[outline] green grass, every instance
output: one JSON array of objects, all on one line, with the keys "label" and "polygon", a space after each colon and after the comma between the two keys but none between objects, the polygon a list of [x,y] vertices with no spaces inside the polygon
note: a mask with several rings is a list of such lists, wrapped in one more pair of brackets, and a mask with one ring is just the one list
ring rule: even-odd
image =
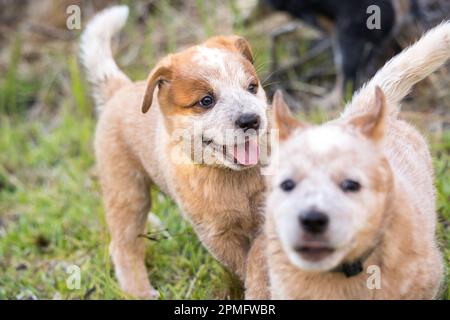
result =
[{"label": "green grass", "polygon": [[[41,67],[33,65],[32,72],[25,74],[18,70],[28,63],[19,60],[25,36],[19,33],[7,44],[8,56],[6,77],[0,79],[0,299],[52,298],[75,299],[117,299],[128,298],[119,290],[108,255],[108,235],[94,163],[92,141],[95,125],[92,103],[76,57],[76,47],[62,48],[53,51],[43,49],[42,54],[51,57],[50,64]],[[147,259],[148,272],[154,286],[160,290],[163,298],[174,299],[236,298],[241,296],[241,290],[234,280],[207,252],[198,241],[191,227],[180,216],[179,211],[172,201],[153,190],[153,211],[165,224],[173,238],[165,239],[155,234],[156,240],[148,240]],[[192,44],[207,36],[222,32],[220,26],[214,25],[213,15],[192,26],[204,30],[200,35],[183,34],[182,24],[172,18],[180,15],[171,2],[161,1],[156,8],[155,16],[143,30],[134,27],[135,17],[133,12],[126,28],[127,38],[117,60],[133,78],[144,78],[149,67],[164,54],[186,44],[180,41],[182,34]],[[441,138],[433,140],[432,150],[435,157],[436,179],[440,220],[438,234],[448,262],[450,255],[450,155],[450,132]],[[262,76],[268,65],[267,36],[247,34],[253,45],[259,69]],[[79,289],[70,290],[66,283],[69,275],[66,271],[72,264],[81,268],[81,285]],[[211,9],[207,1],[197,0],[192,3],[199,17],[208,17]],[[244,31],[238,11],[233,0],[228,9],[239,33]],[[137,59],[127,62],[124,58],[136,45],[140,45]],[[36,114],[28,111],[32,102],[37,100],[43,107],[43,112]],[[155,45],[155,36],[163,31],[165,40],[161,47]],[[310,120],[318,122],[327,117],[319,112],[309,115]],[[447,288],[442,297],[450,299],[450,293]],[[193,22],[190,16],[183,18]]]},{"label": "green grass", "polygon": [[446,281],[443,289],[444,291],[442,297],[450,301],[450,276],[449,272],[450,256],[450,131],[447,131],[441,140],[432,144],[431,148],[434,154],[434,162],[436,178],[437,200],[437,207],[439,215],[438,235],[443,252],[445,261],[447,266],[447,270]]}]

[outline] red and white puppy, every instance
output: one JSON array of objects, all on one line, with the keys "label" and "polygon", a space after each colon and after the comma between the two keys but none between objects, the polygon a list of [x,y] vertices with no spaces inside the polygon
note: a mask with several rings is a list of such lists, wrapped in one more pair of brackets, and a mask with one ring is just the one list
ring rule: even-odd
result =
[{"label": "red and white puppy", "polygon": [[340,118],[319,126],[306,125],[292,117],[280,93],[276,94],[273,104],[275,126],[279,128],[282,142],[278,152],[279,166],[271,170],[276,173],[269,177],[265,233],[256,240],[249,256],[246,284],[247,298],[302,299],[431,299],[437,296],[443,276],[443,260],[437,244],[435,232],[436,222],[435,192],[431,157],[425,140],[417,130],[397,117],[400,102],[413,86],[445,63],[450,56],[450,23],[448,22],[433,29],[414,45],[391,60],[356,94]]},{"label": "red and white puppy", "polygon": [[260,139],[266,134],[268,126],[266,97],[254,68],[251,48],[246,40],[238,36],[214,37],[204,43],[165,57],[151,71],[147,81],[132,82],[117,66],[112,57],[110,46],[111,37],[124,25],[128,14],[128,7],[116,6],[99,13],[88,25],[81,42],[81,55],[89,80],[94,84],[94,95],[99,113],[95,144],[96,158],[102,186],[107,220],[111,235],[110,251],[120,285],[127,292],[138,297],[154,297],[158,294],[149,283],[144,262],[144,240],[140,235],[144,233],[150,205],[149,186],[154,185],[173,198],[186,218],[190,221],[202,242],[220,262],[242,277],[248,249],[261,220],[258,210],[262,204],[263,180],[260,173]]}]

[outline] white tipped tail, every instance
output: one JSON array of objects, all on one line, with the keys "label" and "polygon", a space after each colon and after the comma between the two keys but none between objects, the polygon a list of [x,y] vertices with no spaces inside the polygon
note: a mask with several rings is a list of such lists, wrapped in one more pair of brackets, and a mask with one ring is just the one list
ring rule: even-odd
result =
[{"label": "white tipped tail", "polygon": [[93,19],[88,24],[81,38],[80,51],[80,55],[81,61],[86,71],[87,77],[93,86],[93,94],[96,104],[97,110],[99,111],[115,90],[125,84],[130,83],[130,79],[119,69],[113,58],[111,48],[111,38],[125,25],[129,12],[128,6],[121,5],[108,8],[95,15]]},{"label": "white tipped tail", "polygon": [[450,21],[447,21],[432,29],[428,32],[416,43],[393,58],[367,83],[355,94],[352,100],[347,106],[342,117],[346,117],[371,106],[375,95],[375,87],[379,86],[384,92],[389,109],[389,115],[397,116],[399,102],[408,94],[414,85],[428,76],[440,67],[445,64],[450,57]]}]

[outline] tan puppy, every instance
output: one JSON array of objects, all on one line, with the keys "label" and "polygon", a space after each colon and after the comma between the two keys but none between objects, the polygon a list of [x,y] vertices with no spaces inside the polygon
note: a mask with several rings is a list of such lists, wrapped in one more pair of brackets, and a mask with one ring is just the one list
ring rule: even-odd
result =
[{"label": "tan puppy", "polygon": [[96,158],[102,186],[107,220],[112,238],[110,251],[120,285],[127,292],[138,297],[154,297],[158,294],[149,283],[144,262],[144,240],[140,235],[144,234],[150,203],[149,187],[154,184],[175,200],[186,218],[190,220],[202,242],[218,260],[242,278],[244,274],[246,257],[252,239],[262,220],[258,210],[262,203],[263,181],[260,174],[259,139],[267,132],[266,97],[255,72],[251,48],[245,39],[236,36],[215,37],[202,44],[165,57],[152,70],[146,82],[132,82],[118,68],[111,55],[110,39],[126,22],[128,7],[118,6],[106,10],[97,15],[87,27],[81,42],[82,60],[90,80],[94,85],[94,94],[100,115],[95,140]]},{"label": "tan puppy", "polygon": [[431,30],[417,43],[386,64],[364,88],[357,93],[340,118],[320,126],[310,126],[293,119],[279,92],[274,99],[274,123],[279,129],[282,143],[278,151],[279,166],[268,182],[269,193],[268,197],[265,233],[256,241],[249,255],[246,298],[303,299],[430,299],[437,296],[443,274],[443,262],[435,237],[436,220],[435,193],[431,158],[426,142],[417,130],[397,117],[399,102],[409,92],[410,88],[446,62],[450,55],[450,22]]}]

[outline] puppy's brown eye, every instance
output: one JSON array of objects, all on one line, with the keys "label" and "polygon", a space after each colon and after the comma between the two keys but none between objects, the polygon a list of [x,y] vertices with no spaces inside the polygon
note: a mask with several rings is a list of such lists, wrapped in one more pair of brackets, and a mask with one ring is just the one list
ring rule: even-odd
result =
[{"label": "puppy's brown eye", "polygon": [[255,94],[257,93],[258,88],[257,84],[250,84],[247,89],[250,93]]},{"label": "puppy's brown eye", "polygon": [[206,95],[208,96],[204,96],[199,102],[200,106],[202,106],[204,108],[211,108],[214,104],[214,98],[210,95]]},{"label": "puppy's brown eye", "polygon": [[345,192],[356,192],[360,190],[361,186],[359,182],[353,180],[347,179],[340,183],[340,188]]},{"label": "puppy's brown eye", "polygon": [[294,189],[296,185],[296,183],[291,179],[286,179],[280,184],[280,188],[284,191],[288,192]]}]

